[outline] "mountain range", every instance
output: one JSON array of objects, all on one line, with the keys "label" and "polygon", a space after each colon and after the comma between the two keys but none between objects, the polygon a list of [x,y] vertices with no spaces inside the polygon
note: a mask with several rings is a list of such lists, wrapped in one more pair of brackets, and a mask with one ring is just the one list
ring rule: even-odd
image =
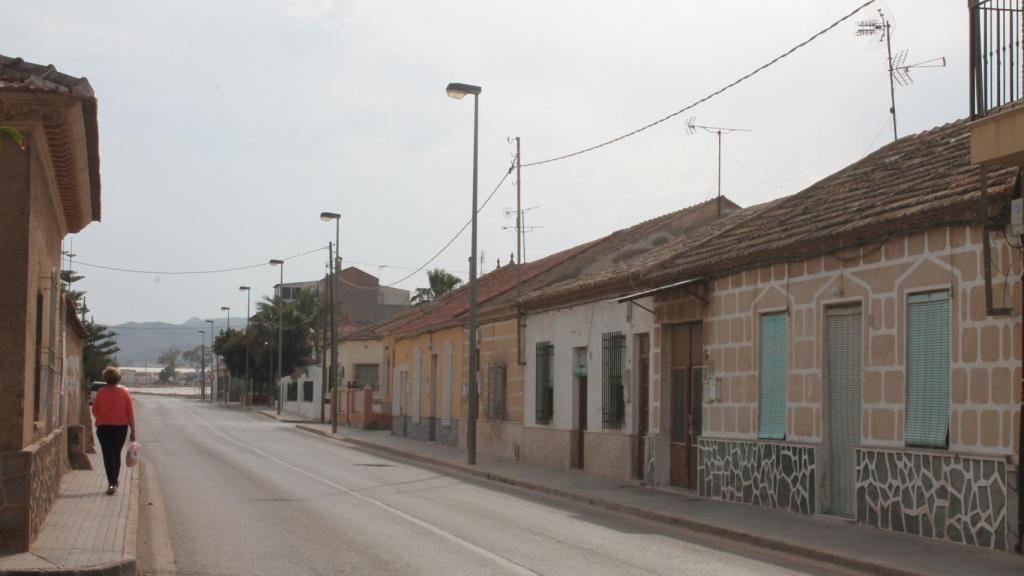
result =
[{"label": "mountain range", "polygon": [[[205,330],[205,345],[210,347],[211,341],[209,326],[203,319],[193,317],[180,324],[161,322],[129,322],[108,327],[117,334],[116,340],[120,349],[115,360],[122,366],[137,366],[156,365],[159,356],[170,348],[175,347],[183,351],[196,348],[203,342],[204,336],[196,332],[200,330]],[[229,324],[237,328],[244,325],[245,320],[241,318],[214,318],[213,334],[222,330]]]}]

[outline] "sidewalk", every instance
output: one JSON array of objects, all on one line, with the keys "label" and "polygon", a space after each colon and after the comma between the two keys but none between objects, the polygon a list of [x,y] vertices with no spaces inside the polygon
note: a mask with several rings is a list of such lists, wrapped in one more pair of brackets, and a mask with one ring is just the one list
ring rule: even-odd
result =
[{"label": "sidewalk", "polygon": [[1024,574],[1024,556],[961,545],[859,526],[849,522],[818,517],[806,517],[784,511],[702,498],[670,489],[653,489],[585,475],[577,471],[552,469],[481,455],[476,466],[465,465],[465,453],[461,449],[393,436],[387,431],[366,431],[340,427],[337,436],[331,436],[330,425],[298,424],[301,429],[337,439],[361,447],[507,484],[558,496],[623,513],[631,514],[784,552],[878,574],[897,575],[953,575],[976,574],[1018,576]]},{"label": "sidewalk", "polygon": [[138,479],[135,468],[122,467],[121,488],[115,496],[105,495],[106,480],[101,457],[97,454],[88,454],[93,470],[69,470],[61,480],[60,495],[45,520],[41,532],[35,540],[29,552],[0,556],[0,575],[25,574],[51,574],[119,576],[134,576],[136,572],[135,553],[138,504]]},{"label": "sidewalk", "polygon": [[[322,426],[317,420],[310,419],[302,415],[284,411],[278,416],[276,409],[264,407],[265,408],[257,408],[255,411],[263,416],[286,423],[305,424],[314,424]],[[329,433],[331,425],[326,425]]]}]

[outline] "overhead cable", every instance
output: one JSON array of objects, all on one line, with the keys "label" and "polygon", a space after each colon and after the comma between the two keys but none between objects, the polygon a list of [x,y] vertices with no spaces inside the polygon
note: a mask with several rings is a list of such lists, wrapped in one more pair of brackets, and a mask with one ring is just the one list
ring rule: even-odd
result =
[{"label": "overhead cable", "polygon": [[[161,275],[188,275],[211,274],[230,272],[256,268],[264,266],[270,266],[268,262],[237,267],[218,269],[187,271],[164,271],[133,269],[88,263],[77,259],[74,263],[79,265],[106,270],[128,273],[135,273]],[[305,252],[284,258],[285,261],[294,259],[321,251],[327,250],[327,247],[320,247]]]},{"label": "overhead cable", "polygon": [[661,118],[622,135],[589,147],[577,151],[543,160],[522,164],[523,168],[556,162],[574,157],[608,146],[645,131],[669,120],[721,94],[747,80],[797,51],[852,17],[858,12],[877,0],[868,0],[855,9],[805,40],[747,74],[686,106]]}]

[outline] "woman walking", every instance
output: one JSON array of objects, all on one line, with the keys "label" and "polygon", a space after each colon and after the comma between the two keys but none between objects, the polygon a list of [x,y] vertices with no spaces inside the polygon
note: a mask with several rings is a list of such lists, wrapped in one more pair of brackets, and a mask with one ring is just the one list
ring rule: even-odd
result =
[{"label": "woman walking", "polygon": [[121,452],[130,427],[130,441],[135,441],[136,437],[133,404],[131,397],[127,389],[119,385],[122,376],[116,367],[109,366],[103,370],[102,377],[106,385],[99,390],[93,403],[92,411],[95,418],[96,434],[101,447],[108,484],[107,495],[116,494],[121,466]]}]

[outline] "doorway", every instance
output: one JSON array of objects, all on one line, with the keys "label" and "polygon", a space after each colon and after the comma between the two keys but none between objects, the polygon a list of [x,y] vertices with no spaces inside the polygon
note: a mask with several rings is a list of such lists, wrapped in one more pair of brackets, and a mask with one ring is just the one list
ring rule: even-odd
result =
[{"label": "doorway", "polygon": [[583,469],[584,465],[585,443],[585,436],[588,425],[587,420],[587,410],[588,402],[587,351],[585,347],[573,349],[573,376],[576,400],[576,409],[575,420],[577,424],[573,434],[574,449],[571,464],[573,468]]},{"label": "doorway", "polygon": [[432,441],[436,440],[437,417],[437,398],[438,376],[438,354],[430,354],[429,380],[427,388],[428,394],[429,415],[428,424],[428,440]]},{"label": "doorway", "polygon": [[636,348],[638,352],[638,446],[635,467],[635,476],[640,479],[645,479],[645,465],[648,460],[647,453],[647,436],[649,432],[649,385],[650,363],[649,334],[640,334],[636,337]]},{"label": "doorway", "polygon": [[828,455],[828,513],[852,519],[854,512],[854,491],[856,459],[856,449],[860,442],[861,425],[860,421],[861,409],[862,325],[860,305],[827,307],[825,317],[825,367],[829,398]]},{"label": "doorway", "polygon": [[697,466],[700,413],[702,408],[700,379],[703,357],[702,324],[698,322],[670,326],[670,428],[671,432],[670,455],[670,484],[694,490],[697,485]]}]

